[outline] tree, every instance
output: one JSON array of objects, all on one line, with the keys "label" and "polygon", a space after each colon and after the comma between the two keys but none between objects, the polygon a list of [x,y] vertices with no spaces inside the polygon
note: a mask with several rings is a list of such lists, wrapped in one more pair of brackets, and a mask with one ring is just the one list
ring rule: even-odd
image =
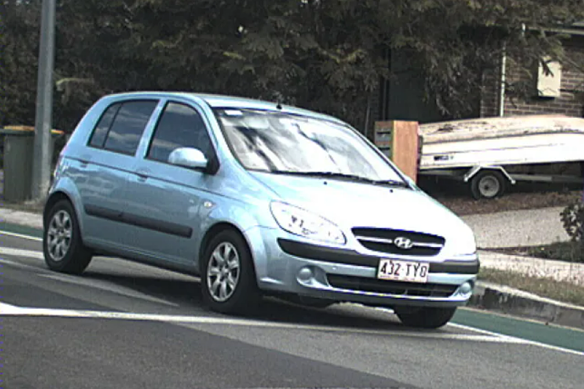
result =
[{"label": "tree", "polygon": [[0,0],[0,127],[7,124],[24,123],[34,123],[34,119],[36,95],[36,87],[39,27],[40,7],[40,1]]},{"label": "tree", "polygon": [[[180,90],[232,94],[287,102],[339,116],[361,129],[372,122],[371,114],[379,81],[400,76],[388,65],[388,55],[399,55],[407,60],[406,70],[423,78],[425,98],[438,106],[446,117],[463,117],[472,113],[472,99],[480,91],[484,71],[498,67],[503,48],[511,58],[525,58],[525,65],[549,55],[560,60],[563,55],[560,35],[549,32],[549,27],[567,25],[584,18],[581,0],[218,0],[59,0],[56,69],[57,94],[55,113],[56,126],[70,131],[87,106],[102,94],[130,90]],[[3,56],[0,74],[3,87],[0,93],[0,124],[19,122],[31,123],[34,106],[39,7],[40,0],[5,0],[0,2]]]}]

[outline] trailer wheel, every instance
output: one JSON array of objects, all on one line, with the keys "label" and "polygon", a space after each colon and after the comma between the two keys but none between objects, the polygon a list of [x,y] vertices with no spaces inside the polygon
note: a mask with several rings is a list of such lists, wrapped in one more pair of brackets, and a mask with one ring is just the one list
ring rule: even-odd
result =
[{"label": "trailer wheel", "polygon": [[483,170],[478,173],[471,179],[470,188],[472,196],[476,199],[491,199],[502,196],[506,190],[507,180],[501,172],[493,170]]}]

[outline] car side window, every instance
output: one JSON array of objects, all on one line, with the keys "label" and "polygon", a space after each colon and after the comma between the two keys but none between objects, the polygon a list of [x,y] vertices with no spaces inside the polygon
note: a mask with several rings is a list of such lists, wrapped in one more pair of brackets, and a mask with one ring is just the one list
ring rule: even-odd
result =
[{"label": "car side window", "polygon": [[[98,123],[90,141],[90,145],[94,147],[102,147],[107,150],[121,153],[131,155],[135,154],[144,130],[158,102],[155,100],[143,100],[139,101],[131,101],[115,104],[108,108]],[[119,105],[117,112],[113,107]],[[105,141],[101,138],[105,137]]]},{"label": "car side window", "polygon": [[155,130],[151,144],[146,158],[167,163],[171,152],[180,147],[198,148],[209,160],[212,152],[212,144],[204,122],[200,114],[190,106],[178,103],[169,102],[163,112]]},{"label": "car side window", "polygon": [[90,138],[89,145],[93,147],[102,148],[105,142],[106,137],[108,132],[115,117],[118,111],[121,106],[121,103],[118,103],[110,105],[102,115],[95,128]]}]

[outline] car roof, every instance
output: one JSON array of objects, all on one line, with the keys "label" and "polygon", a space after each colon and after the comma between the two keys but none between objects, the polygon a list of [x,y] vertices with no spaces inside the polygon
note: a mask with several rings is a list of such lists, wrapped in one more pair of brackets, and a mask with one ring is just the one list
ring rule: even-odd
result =
[{"label": "car roof", "polygon": [[301,115],[346,124],[342,121],[332,116],[327,115],[304,109],[282,104],[280,109],[277,102],[271,102],[248,98],[233,96],[214,94],[195,93],[185,92],[177,92],[145,91],[143,92],[132,92],[120,93],[107,96],[115,98],[124,97],[146,98],[151,97],[165,98],[178,97],[194,99],[200,99],[204,101],[212,108],[230,108],[251,109],[275,111],[279,111]]}]

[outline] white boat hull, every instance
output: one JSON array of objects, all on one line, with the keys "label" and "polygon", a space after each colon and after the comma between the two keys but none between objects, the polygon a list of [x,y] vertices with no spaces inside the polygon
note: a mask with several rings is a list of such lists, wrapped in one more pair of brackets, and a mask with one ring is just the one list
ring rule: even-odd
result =
[{"label": "white boat hull", "polygon": [[555,115],[484,118],[421,125],[419,132],[422,138],[422,146],[419,170],[447,169],[482,166],[500,166],[532,164],[562,163],[580,161],[584,161],[584,119]]},{"label": "white boat hull", "polygon": [[419,170],[439,169],[447,169],[478,166],[498,166],[564,162],[584,161],[584,133],[572,132],[539,134],[516,136],[507,136],[499,138],[465,140],[423,144]]}]

